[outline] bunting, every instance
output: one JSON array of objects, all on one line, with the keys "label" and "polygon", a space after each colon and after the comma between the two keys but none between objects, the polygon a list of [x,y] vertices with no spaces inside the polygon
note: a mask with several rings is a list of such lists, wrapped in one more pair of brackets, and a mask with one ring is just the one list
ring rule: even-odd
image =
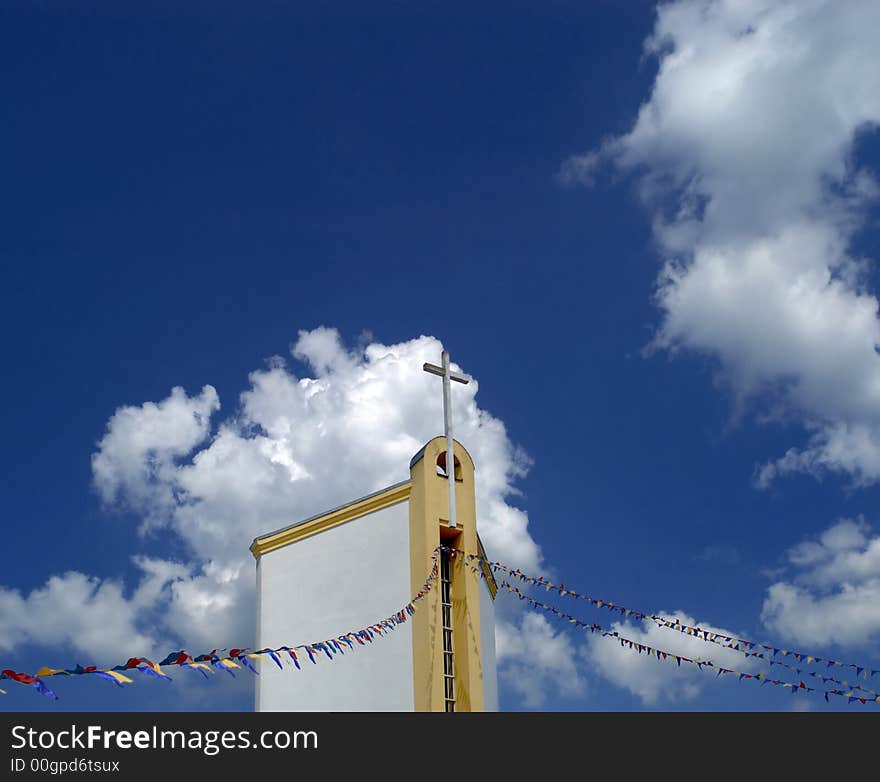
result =
[{"label": "bunting", "polygon": [[[131,657],[125,663],[108,668],[78,665],[66,669],[42,667],[34,675],[7,669],[0,671],[0,680],[6,679],[34,687],[37,692],[54,700],[59,698],[42,680],[54,676],[92,676],[109,681],[121,687],[134,681],[128,674],[133,671],[168,682],[173,680],[163,668],[175,666],[195,671],[206,677],[216,670],[225,672],[234,677],[235,671],[244,668],[259,676],[252,660],[269,660],[280,669],[284,668],[282,660],[301,671],[304,658],[314,665],[322,656],[331,661],[336,657],[370,644],[388,634],[407,621],[415,612],[418,605],[430,592],[439,575],[439,548],[432,553],[432,568],[422,587],[405,606],[387,617],[365,627],[324,640],[292,646],[254,650],[246,648],[218,649],[194,657],[183,650],[172,652],[158,663],[143,657]],[[7,694],[1,688],[0,694]]]},{"label": "bunting", "polygon": [[[752,680],[788,689],[792,693],[801,691],[823,695],[827,701],[831,695],[846,698],[849,703],[880,702],[880,695],[868,687],[829,675],[827,671],[833,667],[852,669],[862,680],[880,673],[880,669],[809,655],[686,625],[677,620],[624,607],[613,602],[588,596],[543,577],[536,577],[474,553],[447,546],[437,546],[432,555],[432,568],[423,586],[403,608],[374,624],[327,639],[298,645],[254,650],[246,648],[217,649],[194,657],[183,650],[172,652],[158,663],[143,657],[131,657],[125,663],[109,668],[77,665],[66,669],[42,667],[34,675],[3,668],[0,677],[35,689],[38,693],[55,700],[59,698],[42,680],[59,675],[92,675],[122,687],[135,681],[127,674],[132,672],[170,682],[171,678],[164,668],[177,667],[192,670],[207,678],[218,670],[233,676],[243,668],[259,676],[254,660],[270,662],[282,669],[287,665],[301,671],[304,665],[316,665],[322,657],[332,661],[337,656],[372,643],[406,622],[438,580],[440,551],[447,551],[452,558],[460,558],[481,578],[500,572],[512,580],[586,602],[596,607],[645,621],[651,621],[661,628],[680,632],[708,643],[743,654],[746,658],[793,671],[798,677],[797,683],[773,678],[764,672],[754,673],[725,667],[706,659],[693,659],[631,640],[596,623],[586,622],[536,599],[508,580],[496,584],[533,607],[545,611],[579,629],[617,640],[620,646],[680,665],[684,664],[715,672],[717,676],[734,675],[738,681]],[[809,686],[801,677],[811,678],[831,688]],[[825,672],[809,670],[805,666],[825,664]]]},{"label": "bunting", "polygon": [[521,600],[534,607],[549,613],[558,619],[585,631],[599,634],[604,638],[612,638],[618,641],[620,647],[635,650],[639,654],[645,653],[649,657],[656,656],[657,660],[674,663],[680,668],[682,663],[695,666],[702,671],[714,671],[718,677],[731,674],[739,681],[747,680],[759,682],[762,686],[768,684],[787,689],[793,694],[800,692],[822,694],[827,702],[831,695],[846,698],[849,703],[859,702],[866,705],[869,701],[880,703],[880,697],[871,697],[852,688],[848,689],[820,689],[808,686],[802,679],[797,683],[771,678],[765,672],[755,673],[741,671],[719,665],[707,659],[693,659],[629,639],[617,632],[609,630],[596,623],[588,623],[531,597],[514,585],[500,580],[498,587],[513,593]]},{"label": "bunting", "polygon": [[[677,631],[715,645],[741,653],[746,657],[759,659],[771,666],[784,667],[799,675],[805,675],[823,682],[837,684],[864,694],[873,701],[880,693],[864,686],[817,671],[811,671],[802,666],[824,664],[826,672],[833,667],[853,669],[857,678],[866,679],[880,673],[880,668],[876,669],[863,665],[843,662],[726,635],[683,624],[677,619],[671,619],[622,606],[611,601],[590,597],[567,587],[563,584],[556,584],[545,578],[531,576],[518,569],[514,569],[476,554],[447,547],[440,547],[463,558],[476,570],[475,562],[488,567],[494,572],[501,572],[524,583],[554,591],[563,596],[586,601],[597,607],[629,617],[654,622],[660,627]],[[794,665],[783,659],[789,657],[797,661]]]}]

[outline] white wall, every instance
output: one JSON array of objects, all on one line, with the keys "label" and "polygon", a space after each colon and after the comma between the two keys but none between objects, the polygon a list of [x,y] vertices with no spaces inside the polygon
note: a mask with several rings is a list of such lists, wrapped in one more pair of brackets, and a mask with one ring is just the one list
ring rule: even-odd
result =
[{"label": "white wall", "polygon": [[[408,502],[403,502],[359,518],[264,555],[258,563],[257,578],[258,601],[257,649],[319,641],[368,626],[400,609],[411,599]],[[300,654],[302,671],[286,663],[282,672],[271,660],[260,664],[256,685],[256,711],[410,711],[414,710],[412,625],[408,621],[387,635],[329,660],[321,653],[315,666]]]},{"label": "white wall", "polygon": [[480,611],[482,664],[484,710],[497,712],[499,710],[495,638],[494,601],[485,580],[481,578],[480,589]]}]

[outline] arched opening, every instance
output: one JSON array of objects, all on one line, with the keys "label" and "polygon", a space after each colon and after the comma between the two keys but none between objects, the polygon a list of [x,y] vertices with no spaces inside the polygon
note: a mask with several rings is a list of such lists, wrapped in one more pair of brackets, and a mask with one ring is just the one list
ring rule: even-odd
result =
[{"label": "arched opening", "polygon": [[[437,474],[445,478],[449,476],[446,468],[446,463],[447,455],[446,451],[443,451],[437,456],[436,469]],[[458,457],[454,455],[454,477],[456,481],[462,481],[462,474],[460,461]]]}]

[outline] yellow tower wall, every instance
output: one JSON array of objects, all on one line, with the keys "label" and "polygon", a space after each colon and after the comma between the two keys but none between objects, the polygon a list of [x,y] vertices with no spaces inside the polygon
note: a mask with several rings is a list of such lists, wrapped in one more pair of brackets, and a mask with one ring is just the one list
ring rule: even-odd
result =
[{"label": "yellow tower wall", "polygon": [[[411,579],[414,593],[420,588],[432,566],[432,554],[441,542],[469,552],[478,552],[474,481],[475,473],[473,460],[461,444],[454,442],[454,454],[460,465],[460,479],[456,478],[456,501],[457,527],[449,528],[448,479],[437,473],[437,459],[446,449],[445,437],[437,437],[427,443],[411,464],[410,523]],[[484,711],[481,644],[480,576],[472,571],[460,557],[451,562],[456,711]],[[445,711],[441,628],[442,624],[439,582],[413,616],[413,640],[415,711]]]}]

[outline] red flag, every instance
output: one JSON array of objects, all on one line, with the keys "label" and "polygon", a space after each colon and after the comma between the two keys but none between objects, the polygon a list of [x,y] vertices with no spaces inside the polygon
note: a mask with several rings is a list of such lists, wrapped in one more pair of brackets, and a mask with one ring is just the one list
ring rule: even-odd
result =
[{"label": "red flag", "polygon": [[6,669],[1,672],[9,678],[21,683],[30,685],[35,683],[38,681],[36,677],[25,673],[16,672],[10,669]]}]

